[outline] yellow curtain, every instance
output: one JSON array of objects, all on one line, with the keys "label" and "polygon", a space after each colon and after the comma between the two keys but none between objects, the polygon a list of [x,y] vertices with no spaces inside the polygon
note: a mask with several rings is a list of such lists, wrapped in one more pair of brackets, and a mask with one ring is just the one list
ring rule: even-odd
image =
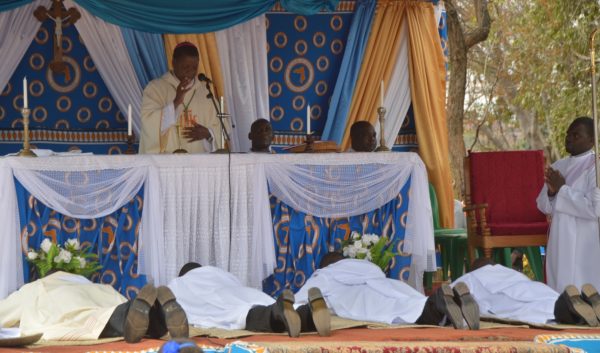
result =
[{"label": "yellow curtain", "polygon": [[348,149],[350,145],[350,128],[354,122],[364,120],[375,123],[377,119],[376,111],[380,101],[380,83],[383,79],[385,87],[387,87],[395,65],[400,45],[400,29],[407,3],[406,1],[379,0],[377,4],[375,17],[365,52],[362,65],[353,95],[352,103],[343,139],[341,145],[342,150]]},{"label": "yellow curtain", "polygon": [[449,150],[445,103],[446,92],[445,63],[435,20],[433,4],[429,3],[410,1],[406,13],[409,31],[409,68],[412,103],[413,107],[420,155],[426,165],[430,181],[435,187],[439,203],[440,213],[440,222],[443,227],[453,227],[454,222],[453,211],[453,199],[449,161]]},{"label": "yellow curtain", "polygon": [[202,34],[182,34],[178,35],[172,34],[164,34],[164,39],[165,49],[168,60],[169,69],[172,69],[172,54],[174,49],[177,44],[184,41],[188,41],[197,46],[200,53],[200,59],[199,72],[203,73],[212,80],[216,88],[215,97],[217,101],[224,92],[224,83],[215,35],[211,32]]}]

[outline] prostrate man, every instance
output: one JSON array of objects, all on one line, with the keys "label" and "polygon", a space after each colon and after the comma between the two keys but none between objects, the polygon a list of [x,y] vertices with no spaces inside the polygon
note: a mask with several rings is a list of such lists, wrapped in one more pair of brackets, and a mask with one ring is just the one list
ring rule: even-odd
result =
[{"label": "prostrate man", "polygon": [[0,302],[0,327],[8,328],[19,327],[21,335],[30,335],[43,332],[42,340],[62,340],[67,341],[90,340],[107,337],[119,337],[124,336],[127,342],[137,342],[146,334],[154,338],[162,337],[168,330],[172,337],[188,337],[188,327],[184,312],[182,311],[171,292],[165,286],[158,289],[148,285],[141,289],[135,300],[129,302],[111,286],[93,283],[82,276],[59,271],[25,285]]},{"label": "prostrate man", "polygon": [[201,266],[196,263],[187,263],[181,270],[179,276],[168,285],[186,313],[191,325],[207,328],[242,329],[258,332],[288,332],[290,337],[298,337],[301,332],[317,331],[322,336],[328,336],[330,332],[330,319],[328,310],[320,292],[317,288],[311,288],[307,305],[294,311],[294,296],[292,292],[287,290],[276,300],[259,290],[245,286],[233,275],[216,267],[208,266]]},{"label": "prostrate man", "polygon": [[567,324],[598,326],[598,319],[600,319],[600,296],[594,287],[588,284],[583,286],[581,295],[576,287],[569,285],[561,295],[544,283],[533,281],[522,273],[501,265],[495,265],[490,259],[481,258],[474,261],[472,271],[458,278],[455,283],[463,282],[471,289],[471,293],[478,304],[482,315],[531,323],[543,324],[556,322]]},{"label": "prostrate man", "polygon": [[173,53],[173,70],[150,82],[144,91],[142,105],[142,128],[140,140],[140,153],[170,153],[180,148],[184,149],[191,153],[212,152],[215,148],[214,139],[220,137],[221,129],[212,101],[207,97],[208,91],[205,87],[205,83],[198,80],[199,52],[192,43],[184,42],[177,45]]},{"label": "prostrate man", "polygon": [[252,145],[251,152],[260,153],[272,153],[271,148],[270,148],[273,138],[273,132],[272,127],[269,121],[265,119],[258,119],[252,123],[250,131],[248,137],[251,141]]},{"label": "prostrate man", "polygon": [[570,157],[558,161],[546,170],[545,183],[537,199],[537,205],[540,211],[552,217],[548,244],[546,269],[548,286],[561,293],[569,283],[579,287],[586,283],[592,283],[597,289],[600,285],[600,240],[598,224],[600,213],[600,190],[596,187],[594,163],[596,157],[592,150],[594,143],[593,119],[586,117],[579,117],[570,124],[565,140],[565,147]]},{"label": "prostrate man", "polygon": [[467,286],[463,284],[455,286],[454,290],[447,285],[442,285],[435,294],[427,297],[405,283],[398,280],[387,278],[381,269],[376,265],[366,260],[352,259],[346,259],[339,253],[333,252],[325,255],[321,261],[319,268],[305,283],[296,296],[297,304],[303,304],[307,302],[309,295],[308,287],[319,287],[327,304],[333,313],[340,317],[354,320],[380,322],[388,324],[414,324],[442,325],[449,321],[456,328],[465,328],[464,320],[470,329],[479,329],[479,316],[478,307],[471,295]]},{"label": "prostrate man", "polygon": [[376,133],[374,127],[367,121],[356,121],[351,127],[350,133],[351,143],[351,147],[350,151],[357,152],[370,152],[374,151],[377,146]]}]

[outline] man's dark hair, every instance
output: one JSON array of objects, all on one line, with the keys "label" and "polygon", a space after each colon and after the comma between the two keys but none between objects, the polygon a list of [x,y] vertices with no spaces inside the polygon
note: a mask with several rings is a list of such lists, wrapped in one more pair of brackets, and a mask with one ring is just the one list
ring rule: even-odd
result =
[{"label": "man's dark hair", "polygon": [[197,48],[192,43],[186,44],[181,43],[174,49],[173,54],[173,59],[178,59],[184,57],[194,57],[199,58],[199,53]]},{"label": "man's dark hair", "polygon": [[339,261],[345,259],[345,258],[341,252],[330,252],[325,255],[324,255],[319,264],[319,269],[322,268]]},{"label": "man's dark hair", "polygon": [[182,267],[179,273],[178,277],[182,277],[184,275],[188,272],[192,270],[197,268],[202,267],[199,263],[194,262],[191,262],[187,263],[183,266]]},{"label": "man's dark hair", "polygon": [[582,117],[578,117],[575,119],[573,121],[570,125],[571,126],[583,125],[586,130],[587,134],[593,139],[594,137],[594,123],[592,118],[585,116],[580,116]]},{"label": "man's dark hair", "polygon": [[357,121],[351,126],[350,135],[351,139],[354,140],[358,139],[361,133],[366,129],[371,126],[373,126],[367,121]]}]

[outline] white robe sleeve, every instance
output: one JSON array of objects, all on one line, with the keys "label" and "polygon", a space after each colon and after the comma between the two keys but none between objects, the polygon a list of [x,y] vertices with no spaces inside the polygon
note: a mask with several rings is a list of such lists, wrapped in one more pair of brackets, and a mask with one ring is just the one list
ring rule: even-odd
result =
[{"label": "white robe sleeve", "polygon": [[567,185],[563,185],[555,197],[554,212],[562,213],[574,217],[592,220],[597,218],[592,201],[592,189],[587,192],[583,192],[579,190],[575,190]]},{"label": "white robe sleeve", "polygon": [[[151,81],[144,91],[142,99],[141,123],[140,144],[139,153],[160,153],[160,143],[161,139],[163,115],[169,104],[160,89],[160,83],[156,81]],[[175,115],[174,106],[173,108],[173,120]],[[173,106],[172,102],[169,105]]]},{"label": "white robe sleeve", "polygon": [[545,214],[548,215],[552,214],[554,207],[554,202],[556,198],[557,197],[549,197],[547,193],[548,192],[546,183],[544,185],[538,196],[536,200],[537,206],[540,211]]}]

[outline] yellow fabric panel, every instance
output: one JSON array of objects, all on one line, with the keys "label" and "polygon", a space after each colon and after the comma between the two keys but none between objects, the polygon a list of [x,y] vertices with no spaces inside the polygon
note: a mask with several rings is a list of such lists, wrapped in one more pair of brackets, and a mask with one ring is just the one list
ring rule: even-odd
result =
[{"label": "yellow fabric panel", "polygon": [[341,150],[347,150],[350,146],[350,128],[354,122],[364,120],[374,124],[378,117],[376,111],[380,101],[380,81],[384,80],[384,86],[387,87],[395,65],[400,45],[400,29],[407,3],[406,1],[378,1],[375,16],[359,75],[353,95],[352,103],[343,139],[341,145]]},{"label": "yellow fabric panel", "polygon": [[[200,54],[200,58],[199,73],[203,73],[212,80],[216,88],[215,97],[218,101],[220,96],[224,95],[224,83],[216,39],[214,32],[199,34],[167,34],[163,35],[169,70],[172,69],[172,53],[177,44],[187,40],[197,46]],[[224,111],[229,111],[226,107]]]},{"label": "yellow fabric panel", "polygon": [[434,9],[432,3],[414,2],[409,2],[406,13],[409,31],[409,66],[411,95],[419,147],[419,153],[426,166],[430,182],[434,185],[437,194],[439,205],[441,226],[447,228],[454,228],[453,203],[453,194],[449,161],[449,150],[447,122],[445,104],[446,90],[445,63],[434,15]]}]

